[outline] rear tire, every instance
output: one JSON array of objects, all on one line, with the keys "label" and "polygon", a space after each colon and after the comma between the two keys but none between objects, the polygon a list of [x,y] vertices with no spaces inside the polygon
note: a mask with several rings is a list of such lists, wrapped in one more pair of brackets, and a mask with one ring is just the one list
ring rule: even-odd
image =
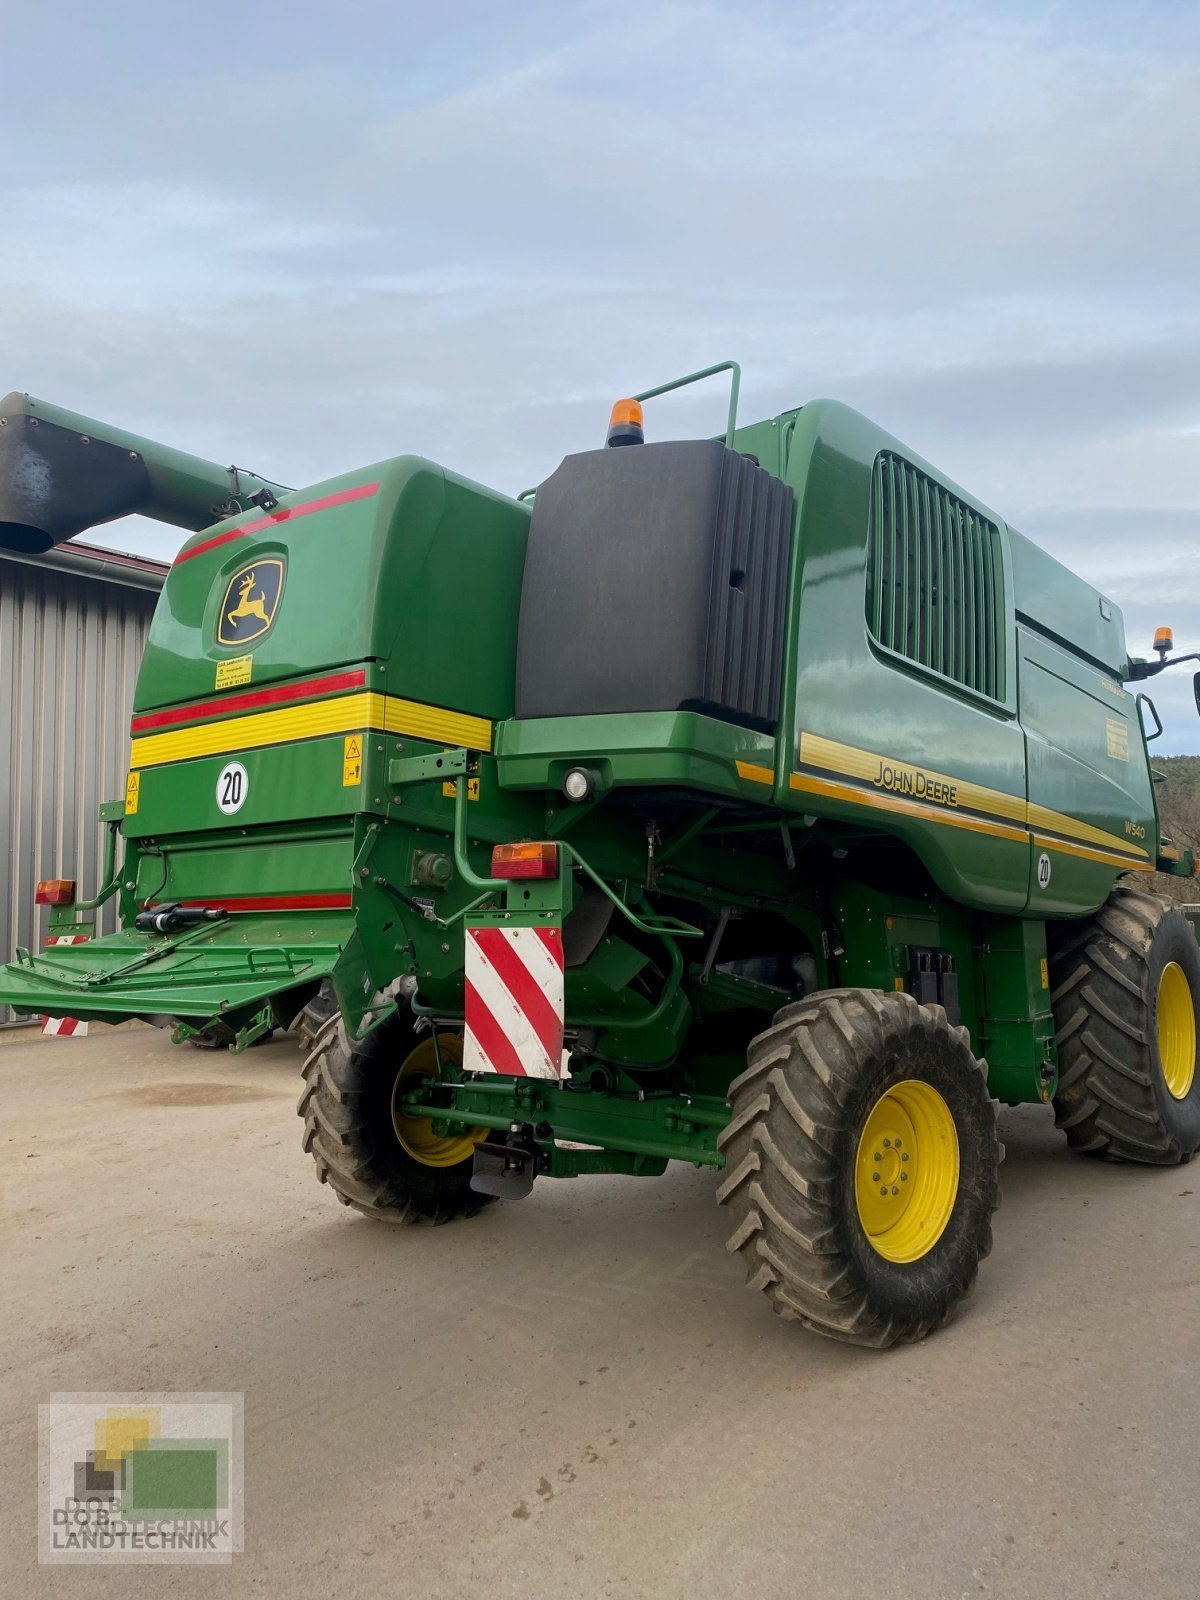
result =
[{"label": "rear tire", "polygon": [[1141,890],[1118,885],[1103,908],[1085,923],[1050,929],[1050,964],[1060,1075],[1054,1102],[1056,1121],[1072,1149],[1105,1159],[1165,1165],[1189,1161],[1200,1146],[1200,1074],[1196,1069],[1200,980],[1200,945],[1183,913]]},{"label": "rear tire", "polygon": [[[482,1127],[456,1137],[437,1139],[429,1119],[393,1116],[393,1095],[400,1078],[413,1073],[436,1078],[436,1055],[430,1033],[418,1039],[408,1018],[398,1013],[388,1018],[357,1044],[350,1040],[339,1012],[322,1022],[303,1068],[304,1088],[296,1110],[305,1121],[304,1148],[313,1156],[319,1182],[328,1183],[342,1203],[371,1218],[391,1223],[425,1220],[439,1223],[478,1212],[491,1198],[470,1190],[474,1143],[485,1133]],[[443,1034],[437,1040],[443,1056],[461,1048],[457,1035]]]},{"label": "rear tire", "polygon": [[986,1091],[986,1067],[973,1056],[965,1029],[951,1027],[941,1008],[923,1007],[907,994],[851,989],[823,993],[786,1008],[749,1047],[749,1068],[729,1088],[733,1117],[717,1141],[728,1163],[717,1196],[735,1224],[727,1247],[745,1259],[749,1287],[766,1294],[776,1312],[833,1339],[877,1348],[919,1339],[950,1320],[991,1246],[991,1216],[998,1202],[998,1165],[1004,1151],[996,1138],[996,1106]]},{"label": "rear tire", "polygon": [[298,1012],[289,1025],[288,1031],[295,1035],[298,1047],[307,1055],[311,1052],[323,1024],[338,1011],[338,1000],[331,980],[325,979],[307,1004]]}]

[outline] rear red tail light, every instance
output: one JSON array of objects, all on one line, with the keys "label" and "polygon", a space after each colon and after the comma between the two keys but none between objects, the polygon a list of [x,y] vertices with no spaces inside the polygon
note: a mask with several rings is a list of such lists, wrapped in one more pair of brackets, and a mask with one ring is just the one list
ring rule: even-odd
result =
[{"label": "rear red tail light", "polygon": [[493,877],[501,879],[548,879],[558,876],[558,848],[556,843],[550,842],[497,844],[493,849],[491,868]]},{"label": "rear red tail light", "polygon": [[75,898],[75,880],[44,880],[37,883],[35,897],[35,903],[39,905],[60,906],[71,904]]}]

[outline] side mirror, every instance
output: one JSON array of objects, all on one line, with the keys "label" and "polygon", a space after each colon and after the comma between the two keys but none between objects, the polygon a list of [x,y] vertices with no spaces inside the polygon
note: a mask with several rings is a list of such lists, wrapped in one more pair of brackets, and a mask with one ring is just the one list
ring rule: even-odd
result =
[{"label": "side mirror", "polygon": [[1200,715],[1200,671],[1193,675],[1193,688],[1195,701],[1198,715]]}]

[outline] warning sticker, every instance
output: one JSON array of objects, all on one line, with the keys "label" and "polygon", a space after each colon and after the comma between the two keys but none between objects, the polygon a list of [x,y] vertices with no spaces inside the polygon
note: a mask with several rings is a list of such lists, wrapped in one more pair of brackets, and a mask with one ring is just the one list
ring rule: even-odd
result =
[{"label": "warning sticker", "polygon": [[[478,777],[468,777],[467,795],[468,801],[477,801],[480,797],[480,781]],[[443,783],[442,792],[445,797],[453,799],[456,795],[456,781],[452,780]]]},{"label": "warning sticker", "polygon": [[216,664],[215,687],[221,689],[243,685],[251,682],[252,656],[245,656],[221,661]]},{"label": "warning sticker", "polygon": [[359,785],[362,777],[362,734],[345,736],[344,743],[342,785],[346,787]]},{"label": "warning sticker", "polygon": [[1044,957],[1040,959],[1040,970],[1041,986],[1044,990],[1049,988],[1048,959]]},{"label": "warning sticker", "polygon": [[125,799],[125,815],[137,814],[138,809],[140,790],[140,773],[136,771],[128,772]]},{"label": "warning sticker", "polygon": [[1107,753],[1110,758],[1126,762],[1129,762],[1129,734],[1128,725],[1125,721],[1106,717],[1106,731]]}]

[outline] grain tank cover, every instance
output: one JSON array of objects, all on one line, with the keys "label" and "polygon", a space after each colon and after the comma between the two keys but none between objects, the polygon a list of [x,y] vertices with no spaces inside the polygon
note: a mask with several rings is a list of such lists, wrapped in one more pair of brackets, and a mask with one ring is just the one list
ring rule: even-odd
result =
[{"label": "grain tank cover", "polygon": [[765,729],[778,720],[786,586],[794,494],[781,481],[718,441],[675,441],[569,456],[536,493],[523,579],[518,647],[516,709],[519,718],[692,709]]}]

